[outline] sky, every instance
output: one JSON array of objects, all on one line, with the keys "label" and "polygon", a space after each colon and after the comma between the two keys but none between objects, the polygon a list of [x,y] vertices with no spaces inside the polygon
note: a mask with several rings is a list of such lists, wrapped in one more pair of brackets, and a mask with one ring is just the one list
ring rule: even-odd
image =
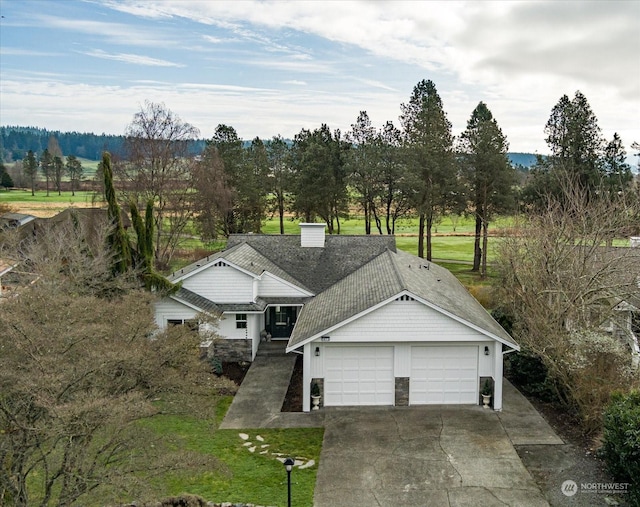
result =
[{"label": "sky", "polygon": [[548,153],[543,129],[553,107],[564,94],[572,98],[578,89],[585,95],[607,140],[617,131],[629,153],[631,143],[640,139],[640,0],[610,1],[482,1],[460,2],[417,1],[327,1],[121,0],[0,0],[0,125],[35,126],[51,130],[122,134],[146,101],[160,103],[200,131],[200,138],[211,138],[218,124],[233,126],[241,138],[293,137],[302,129],[315,129],[324,124],[347,133],[361,111],[367,111],[373,125],[380,128],[389,120],[399,127],[400,104],[408,102],[415,84],[426,78],[435,83],[454,134],[459,136],[480,100],[487,104],[510,143],[510,151]]}]

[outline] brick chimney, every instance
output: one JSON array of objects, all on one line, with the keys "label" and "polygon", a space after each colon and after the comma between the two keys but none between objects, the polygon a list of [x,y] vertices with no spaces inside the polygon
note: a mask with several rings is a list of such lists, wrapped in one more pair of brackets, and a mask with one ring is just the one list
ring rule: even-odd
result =
[{"label": "brick chimney", "polygon": [[320,248],[324,247],[325,241],[325,224],[317,223],[300,223],[301,235],[301,247],[313,247]]}]

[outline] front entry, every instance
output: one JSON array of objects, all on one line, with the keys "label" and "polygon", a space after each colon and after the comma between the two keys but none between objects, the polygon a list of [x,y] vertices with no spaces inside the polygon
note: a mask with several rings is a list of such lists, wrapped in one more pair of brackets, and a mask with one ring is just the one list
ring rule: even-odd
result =
[{"label": "front entry", "polygon": [[268,308],[266,318],[266,331],[271,334],[272,339],[288,339],[291,335],[294,326],[297,319],[298,307],[292,306],[277,306]]}]

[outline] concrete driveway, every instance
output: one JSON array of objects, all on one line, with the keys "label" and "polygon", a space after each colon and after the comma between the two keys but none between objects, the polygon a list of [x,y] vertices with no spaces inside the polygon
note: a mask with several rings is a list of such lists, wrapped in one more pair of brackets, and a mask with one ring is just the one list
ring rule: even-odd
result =
[{"label": "concrete driveway", "polygon": [[315,492],[315,507],[335,507],[348,505],[352,507],[390,506],[397,507],[438,506],[523,506],[532,507],[549,505],[518,456],[510,439],[496,414],[478,407],[429,407],[389,408],[325,409],[325,433]]},{"label": "concrete driveway", "polygon": [[516,452],[514,445],[559,445],[564,444],[531,404],[508,382],[504,381],[504,411],[499,413],[476,406],[442,406],[326,408],[310,413],[281,413],[280,408],[285,395],[295,359],[290,357],[256,357],[220,427],[240,429],[274,427],[282,428],[324,426],[325,430],[316,483],[314,501],[314,507],[438,507],[549,506],[547,501]]}]

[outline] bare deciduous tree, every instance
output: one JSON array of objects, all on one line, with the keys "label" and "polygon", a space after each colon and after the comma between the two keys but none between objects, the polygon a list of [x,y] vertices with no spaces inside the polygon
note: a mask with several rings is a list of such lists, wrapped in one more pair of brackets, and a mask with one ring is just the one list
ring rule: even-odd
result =
[{"label": "bare deciduous tree", "polygon": [[556,388],[559,399],[576,409],[589,431],[599,426],[599,412],[613,389],[638,385],[637,371],[631,370],[631,353],[622,343],[608,338],[602,328],[605,323],[618,321],[623,314],[615,308],[619,303],[637,295],[640,275],[640,248],[606,247],[613,237],[623,237],[629,232],[640,205],[637,197],[630,195],[613,195],[601,192],[598,199],[587,199],[588,190],[566,179],[563,183],[563,196],[549,196],[544,211],[528,217],[499,246],[498,267],[501,278],[498,299],[514,320],[514,335],[524,348],[542,359]]},{"label": "bare deciduous tree", "polygon": [[155,255],[156,265],[160,268],[166,267],[170,261],[176,248],[181,240],[183,231],[193,216],[192,202],[193,190],[192,172],[193,161],[188,152],[189,142],[195,139],[199,133],[197,128],[183,121],[163,104],[146,102],[139,112],[135,114],[132,123],[127,127],[126,138],[127,161],[116,165],[114,172],[122,182],[122,190],[126,202],[133,200],[143,207],[150,200],[154,200],[155,218]]},{"label": "bare deciduous tree", "polygon": [[93,240],[80,234],[82,221],[71,220],[50,234],[40,230],[36,242],[22,243],[22,269],[31,269],[38,277],[36,282],[3,302],[0,314],[0,497],[0,503],[21,506],[69,505],[89,495],[117,501],[124,491],[141,499],[148,497],[147,478],[163,470],[181,470],[194,466],[215,466],[214,459],[172,450],[171,442],[150,433],[138,422],[159,413],[152,399],[179,396],[181,400],[210,394],[213,385],[205,366],[197,357],[198,337],[183,326],[173,327],[165,333],[157,333],[153,320],[152,295],[130,287],[134,277],[112,276],[110,254],[104,248],[108,228],[96,227]]}]

